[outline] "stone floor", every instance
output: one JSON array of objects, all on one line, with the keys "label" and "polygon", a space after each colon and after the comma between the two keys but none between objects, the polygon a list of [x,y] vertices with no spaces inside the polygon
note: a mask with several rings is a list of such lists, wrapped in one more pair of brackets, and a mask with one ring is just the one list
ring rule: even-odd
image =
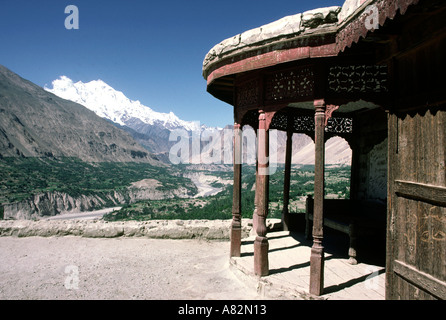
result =
[{"label": "stone floor", "polygon": [[268,233],[269,245],[269,264],[270,274],[259,279],[253,272],[253,245],[255,236],[250,237],[242,240],[241,257],[231,258],[230,263],[236,274],[250,281],[253,285],[257,285],[258,290],[262,292],[266,298],[317,299],[342,300],[385,300],[385,270],[383,262],[364,253],[362,262],[358,253],[358,265],[349,264],[347,255],[348,239],[339,234],[333,234],[324,237],[325,258],[324,279],[324,292],[322,296],[316,297],[309,294],[310,265],[309,261],[312,242],[305,239],[302,233],[280,231]]}]

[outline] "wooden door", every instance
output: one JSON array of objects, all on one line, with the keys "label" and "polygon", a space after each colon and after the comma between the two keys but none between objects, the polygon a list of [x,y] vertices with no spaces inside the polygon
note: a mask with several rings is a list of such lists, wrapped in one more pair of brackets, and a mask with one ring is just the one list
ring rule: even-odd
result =
[{"label": "wooden door", "polygon": [[401,115],[389,114],[388,122],[389,126],[389,154],[387,242],[386,281],[386,299],[446,299],[446,173],[445,169],[446,147],[446,111],[444,107],[435,109],[421,111],[411,115],[407,114]]}]

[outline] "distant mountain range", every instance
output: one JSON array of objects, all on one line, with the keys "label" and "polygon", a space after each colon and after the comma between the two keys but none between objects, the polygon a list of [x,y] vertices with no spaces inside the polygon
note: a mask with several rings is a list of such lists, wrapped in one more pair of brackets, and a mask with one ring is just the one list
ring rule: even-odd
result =
[{"label": "distant mountain range", "polygon": [[45,87],[45,90],[55,94],[62,98],[81,104],[93,111],[99,116],[112,121],[123,126],[132,124],[132,120],[137,119],[146,124],[151,125],[159,125],[170,130],[178,128],[184,128],[188,130],[199,130],[200,126],[195,122],[184,121],[178,118],[173,112],[167,113],[163,113],[157,112],[146,106],[142,105],[140,101],[134,101],[129,99],[121,92],[116,90],[101,80],[96,80],[85,83],[80,81],[75,83],[66,76],[62,76],[52,82],[53,89]]},{"label": "distant mountain range", "polygon": [[[86,83],[80,82],[74,82],[66,76],[62,76],[52,82],[52,88],[45,87],[45,90],[65,99],[70,100],[83,105],[94,112],[99,116],[112,122],[117,126],[129,132],[133,138],[151,152],[155,153],[161,159],[168,163],[168,153],[174,142],[169,141],[169,135],[173,129],[183,129],[189,132],[207,130],[223,130],[219,128],[208,128],[198,122],[185,121],[180,119],[173,113],[160,113],[144,105],[139,101],[132,101],[121,92],[116,90],[101,80],[96,80]],[[326,150],[326,162],[330,164],[350,164],[351,152],[346,140],[336,137],[327,141]],[[300,164],[309,164],[314,163],[314,143],[307,135],[293,135],[293,163]],[[278,132],[277,154],[273,155],[279,163],[284,163],[286,134],[282,132]],[[201,143],[202,147],[207,143]]]},{"label": "distant mountain range", "polygon": [[159,154],[166,154],[174,143],[169,141],[169,137],[171,130],[178,129],[184,129],[188,131],[192,131],[201,130],[202,128],[197,122],[193,122],[181,120],[173,112],[165,113],[157,112],[138,101],[133,101],[128,98],[121,92],[116,90],[101,80],[96,80],[86,83],[80,82],[74,82],[66,76],[62,76],[52,82],[52,88],[45,87],[45,90],[55,94],[62,98],[81,104],[93,111],[99,116],[112,122],[119,127],[129,132],[134,138],[137,141],[151,152]]},{"label": "distant mountain range", "polygon": [[[100,80],[84,83],[80,82],[74,83],[66,76],[54,81],[52,89],[38,86],[0,65],[0,162],[2,177],[0,187],[0,217],[19,218],[29,218],[33,216],[53,215],[63,212],[93,210],[107,205],[112,206],[141,200],[177,197],[188,197],[196,190],[191,181],[183,179],[184,171],[179,172],[177,166],[170,166],[168,154],[171,147],[178,142],[168,140],[173,129],[180,129],[197,133],[210,132],[221,133],[223,129],[201,126],[194,122],[183,121],[174,114],[157,112],[143,105],[138,101],[133,101]],[[312,139],[304,135],[294,135],[293,140],[293,164],[314,164],[314,145]],[[326,145],[326,163],[331,164],[350,164],[351,152],[347,143],[339,137],[328,141]],[[278,148],[270,154],[280,164],[285,158],[286,133],[278,131],[277,140]],[[85,182],[84,177],[101,167],[100,162],[108,168],[109,178]],[[216,138],[210,142],[200,141],[201,151],[222,148],[225,144]],[[123,177],[139,183],[123,187]],[[202,169],[212,171],[214,166],[221,170],[220,166],[202,165]],[[131,166],[122,177],[123,162]],[[82,170],[72,170],[75,162]],[[56,173],[52,165],[57,163],[59,169]],[[24,163],[26,170],[17,170]],[[40,159],[38,167],[33,158]],[[9,157],[26,158],[20,161]],[[76,158],[80,161],[66,158]]]},{"label": "distant mountain range", "polygon": [[81,105],[61,98],[22,78],[5,67],[0,65],[0,157],[75,157],[90,162],[149,162],[155,164],[160,164],[149,152],[135,141],[130,134],[118,128],[88,109]]}]

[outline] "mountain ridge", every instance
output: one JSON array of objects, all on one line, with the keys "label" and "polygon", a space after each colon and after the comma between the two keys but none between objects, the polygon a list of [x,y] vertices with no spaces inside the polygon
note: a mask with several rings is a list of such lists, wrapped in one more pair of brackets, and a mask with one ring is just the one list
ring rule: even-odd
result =
[{"label": "mountain ridge", "polygon": [[66,76],[62,76],[52,82],[53,88],[44,87],[46,91],[53,93],[65,99],[73,101],[83,105],[94,112],[101,117],[107,119],[124,126],[128,120],[132,118],[138,118],[144,123],[152,125],[156,123],[162,124],[166,128],[170,130],[178,128],[184,128],[191,131],[200,130],[200,126],[196,122],[190,121],[185,121],[178,118],[173,112],[165,113],[158,112],[149,107],[144,105],[138,100],[132,100],[126,97],[122,92],[115,89],[100,79],[85,83],[81,81],[74,82]]},{"label": "mountain ridge", "polygon": [[136,142],[129,133],[119,129],[80,104],[59,97],[45,90],[32,82],[21,77],[0,64],[0,155],[16,157],[76,157],[85,161],[96,162],[110,161],[115,162],[139,161],[159,164],[150,153]]},{"label": "mountain ridge", "polygon": [[[53,88],[44,88],[48,91],[67,99],[83,104],[98,115],[107,119],[120,128],[130,133],[134,139],[165,162],[169,162],[168,155],[172,146],[176,143],[169,140],[170,133],[175,129],[182,129],[191,133],[192,131],[217,130],[222,133],[223,128],[209,128],[196,122],[180,120],[172,111],[168,114],[155,111],[149,107],[145,106],[138,100],[134,101],[129,99],[120,91],[116,90],[101,80],[95,80],[85,83],[79,81],[75,83],[69,78],[64,75],[52,82]],[[300,164],[307,164],[314,163],[314,143],[307,135],[293,135],[293,163]],[[350,164],[351,152],[347,142],[341,138],[336,137],[327,142],[326,151],[328,164]],[[284,163],[285,152],[284,148],[286,136],[283,132],[278,132],[277,150],[273,154],[279,163]],[[213,144],[221,141],[211,141],[209,147],[214,148]],[[206,142],[201,141],[201,147],[206,146]],[[192,164],[200,160],[196,159],[191,159]],[[232,126],[228,124],[227,128]]]}]

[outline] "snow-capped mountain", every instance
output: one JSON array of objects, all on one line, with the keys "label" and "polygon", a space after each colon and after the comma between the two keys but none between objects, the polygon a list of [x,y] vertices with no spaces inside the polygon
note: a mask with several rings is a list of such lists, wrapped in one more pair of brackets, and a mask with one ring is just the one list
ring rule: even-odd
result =
[{"label": "snow-capped mountain", "polygon": [[118,129],[108,121],[97,116],[91,111],[79,104],[58,97],[44,90],[39,86],[21,77],[5,67],[0,65],[0,82],[1,86],[0,103],[0,157],[31,157],[46,158],[73,157],[88,162],[129,162],[140,161],[155,164],[160,163],[153,160],[152,155],[139,144],[129,134]]},{"label": "snow-capped mountain", "polygon": [[[133,138],[151,152],[156,154],[161,161],[169,162],[168,154],[172,146],[176,143],[168,140],[173,129],[185,129],[189,131],[198,131],[203,133],[205,129],[209,132],[217,130],[222,134],[222,128],[209,128],[196,122],[185,121],[180,119],[173,113],[162,113],[155,111],[138,101],[134,101],[128,98],[121,92],[116,90],[101,80],[96,80],[85,83],[80,81],[75,83],[65,75],[52,82],[53,88],[44,89],[62,98],[73,101],[82,105],[93,111],[99,116],[112,122],[117,126],[129,132]],[[314,162],[314,144],[311,138],[304,135],[294,135],[293,140],[293,163],[305,164]],[[337,163],[346,164],[350,163],[351,151],[346,141],[341,138],[335,138],[328,141],[326,147],[327,163],[333,164]],[[277,150],[270,151],[279,163],[283,163],[285,155],[286,134],[280,131],[277,136]],[[210,141],[210,149],[216,149],[225,147],[219,139]],[[201,149],[208,143],[201,141]],[[192,163],[201,159],[191,159]],[[202,154],[197,155],[201,158]]]},{"label": "snow-capped mountain", "polygon": [[167,113],[157,112],[137,101],[130,100],[121,92],[116,90],[101,80],[95,80],[85,83],[80,81],[75,83],[69,78],[65,76],[61,76],[60,78],[52,82],[52,88],[45,87],[45,90],[65,99],[73,101],[82,105],[93,111],[99,116],[112,121],[122,126],[128,126],[132,119],[138,119],[144,123],[150,125],[160,125],[169,130],[179,128],[183,128],[189,131],[195,131],[201,129],[198,122],[185,121],[178,118],[173,112]]}]

